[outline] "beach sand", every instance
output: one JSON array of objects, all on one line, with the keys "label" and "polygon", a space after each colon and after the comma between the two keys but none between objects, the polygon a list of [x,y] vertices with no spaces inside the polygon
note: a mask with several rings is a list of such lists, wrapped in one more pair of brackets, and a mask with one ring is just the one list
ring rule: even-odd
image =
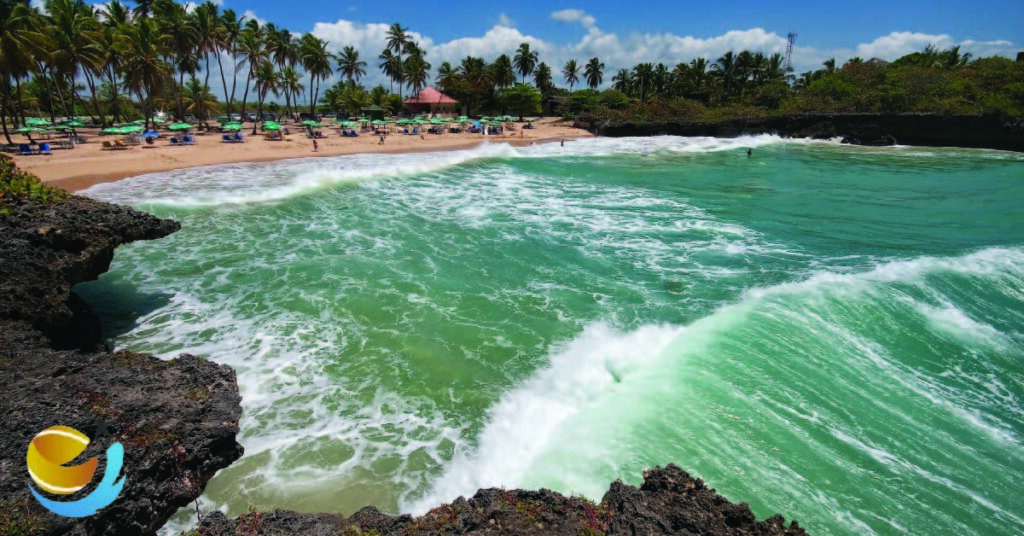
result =
[{"label": "beach sand", "polygon": [[[312,140],[307,138],[298,126],[286,125],[292,132],[290,141],[266,141],[260,136],[248,136],[251,128],[243,132],[247,138],[245,143],[221,143],[221,134],[196,135],[196,146],[174,146],[169,144],[170,133],[163,134],[153,147],[142,144],[123,150],[101,150],[101,142],[115,138],[98,136],[94,129],[79,131],[89,141],[72,150],[54,150],[52,156],[13,156],[19,167],[35,174],[48,183],[74,191],[83,190],[95,184],[114,181],[143,174],[192,167],[227,163],[264,161],[308,157],[324,157],[363,153],[396,153],[456,150],[474,147],[484,141],[503,142],[518,146],[593,136],[586,131],[556,122],[556,117],[535,122],[535,129],[522,130],[517,122],[515,130],[500,136],[487,136],[467,133],[423,136],[394,134],[387,136],[384,145],[378,145],[379,138],[363,131],[358,138],[341,137],[336,128],[323,127],[322,132],[329,137],[318,140],[319,150],[314,153]],[[22,136],[11,136],[15,143],[24,143]]]}]

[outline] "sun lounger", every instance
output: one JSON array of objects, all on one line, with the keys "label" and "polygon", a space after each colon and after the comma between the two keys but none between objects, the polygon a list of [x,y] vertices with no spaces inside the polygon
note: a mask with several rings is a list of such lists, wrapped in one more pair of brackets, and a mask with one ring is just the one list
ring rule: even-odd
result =
[{"label": "sun lounger", "polygon": [[235,142],[240,143],[244,143],[245,141],[245,137],[239,133],[236,133],[234,137]]},{"label": "sun lounger", "polygon": [[114,148],[113,144],[109,141],[103,141],[102,144],[102,150],[113,150]]},{"label": "sun lounger", "polygon": [[33,155],[35,154],[31,147],[27,144],[19,144],[19,155]]},{"label": "sun lounger", "polygon": [[230,135],[229,134],[225,134],[223,135],[222,136],[222,142],[225,143],[233,143],[235,142],[234,138]]},{"label": "sun lounger", "polygon": [[122,140],[115,140],[114,143],[115,147],[119,149],[127,149],[129,145],[125,144]]},{"label": "sun lounger", "polygon": [[44,155],[52,155],[52,152],[49,144],[48,143],[44,143],[40,145],[39,146],[39,154]]},{"label": "sun lounger", "polygon": [[170,137],[169,142],[173,145],[181,145],[181,143],[182,143],[180,139],[176,137]]},{"label": "sun lounger", "polygon": [[190,135],[185,135],[182,140],[182,143],[190,145],[195,145],[196,143],[194,137]]}]

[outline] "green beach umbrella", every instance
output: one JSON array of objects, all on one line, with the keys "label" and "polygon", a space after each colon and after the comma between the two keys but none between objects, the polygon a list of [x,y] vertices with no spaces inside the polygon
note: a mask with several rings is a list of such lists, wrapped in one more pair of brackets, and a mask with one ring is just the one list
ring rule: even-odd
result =
[{"label": "green beach umbrella", "polygon": [[221,129],[225,131],[239,131],[243,129],[243,125],[236,123],[229,123],[222,126]]},{"label": "green beach umbrella", "polygon": [[12,131],[13,133],[24,134],[32,134],[45,133],[46,131],[45,129],[34,127],[22,127]]},{"label": "green beach umbrella", "polygon": [[110,127],[100,131],[100,133],[105,135],[110,134],[125,134],[123,127]]},{"label": "green beach umbrella", "polygon": [[263,124],[263,129],[269,131],[274,131],[281,130],[282,126],[276,122],[268,121]]},{"label": "green beach umbrella", "polygon": [[72,127],[65,125],[57,125],[49,127],[48,128],[47,130],[58,131],[62,131],[73,130],[74,127]]},{"label": "green beach umbrella", "polygon": [[381,120],[376,120],[372,121],[372,124],[377,125],[381,125],[385,124],[385,122]]},{"label": "green beach umbrella", "polygon": [[430,120],[431,125],[432,124],[441,124],[445,122],[439,118],[434,118]]},{"label": "green beach umbrella", "polygon": [[70,120],[62,123],[61,125],[67,127],[73,128],[84,127],[85,123],[79,120],[75,119],[74,120]]},{"label": "green beach umbrella", "polygon": [[192,129],[192,125],[188,123],[173,123],[168,128],[173,131],[184,130]]},{"label": "green beach umbrella", "polygon": [[32,127],[37,126],[42,126],[51,125],[50,121],[43,118],[30,118],[25,121],[26,126]]},{"label": "green beach umbrella", "polygon": [[139,125],[132,125],[124,127],[123,126],[123,130],[127,133],[141,132],[143,131],[143,127],[140,123]]},{"label": "green beach umbrella", "polygon": [[321,126],[321,123],[317,121],[311,120],[306,120],[301,123],[301,124],[305,126],[309,126],[312,127],[317,126]]},{"label": "green beach umbrella", "polygon": [[161,124],[165,123],[165,120],[158,118],[152,118],[151,121],[152,123],[157,124]]}]

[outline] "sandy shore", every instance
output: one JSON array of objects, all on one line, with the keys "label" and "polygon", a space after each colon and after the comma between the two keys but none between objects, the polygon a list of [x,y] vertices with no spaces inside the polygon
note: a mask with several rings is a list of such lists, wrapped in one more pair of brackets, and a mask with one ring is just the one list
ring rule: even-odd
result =
[{"label": "sandy shore", "polygon": [[[80,131],[89,141],[72,150],[54,150],[52,156],[13,156],[20,167],[35,174],[45,181],[72,191],[80,191],[93,185],[148,173],[191,167],[228,163],[266,161],[305,157],[324,157],[363,153],[396,153],[456,150],[474,147],[486,139],[492,142],[503,141],[518,146],[591,136],[587,131],[553,123],[556,119],[546,119],[534,123],[535,129],[521,130],[518,123],[516,129],[501,136],[484,137],[479,134],[454,134],[417,136],[394,134],[387,137],[384,145],[378,145],[379,138],[363,132],[359,138],[342,138],[336,129],[325,127],[322,131],[328,138],[318,140],[320,150],[312,152],[312,141],[304,136],[299,127],[288,125],[292,132],[291,141],[266,141],[260,136],[248,137],[245,143],[221,143],[219,134],[198,135],[196,146],[173,146],[167,141],[168,135],[158,140],[154,146],[138,145],[125,150],[101,150],[101,141],[115,138],[98,136],[94,131]],[[12,136],[17,144],[24,138]]]}]

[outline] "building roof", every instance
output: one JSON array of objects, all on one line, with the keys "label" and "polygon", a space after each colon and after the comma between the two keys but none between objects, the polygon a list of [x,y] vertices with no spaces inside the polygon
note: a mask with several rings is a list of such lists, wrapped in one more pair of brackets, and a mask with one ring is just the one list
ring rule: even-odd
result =
[{"label": "building roof", "polygon": [[406,100],[405,104],[455,104],[457,101],[446,95],[431,87],[426,87],[417,95]]}]

